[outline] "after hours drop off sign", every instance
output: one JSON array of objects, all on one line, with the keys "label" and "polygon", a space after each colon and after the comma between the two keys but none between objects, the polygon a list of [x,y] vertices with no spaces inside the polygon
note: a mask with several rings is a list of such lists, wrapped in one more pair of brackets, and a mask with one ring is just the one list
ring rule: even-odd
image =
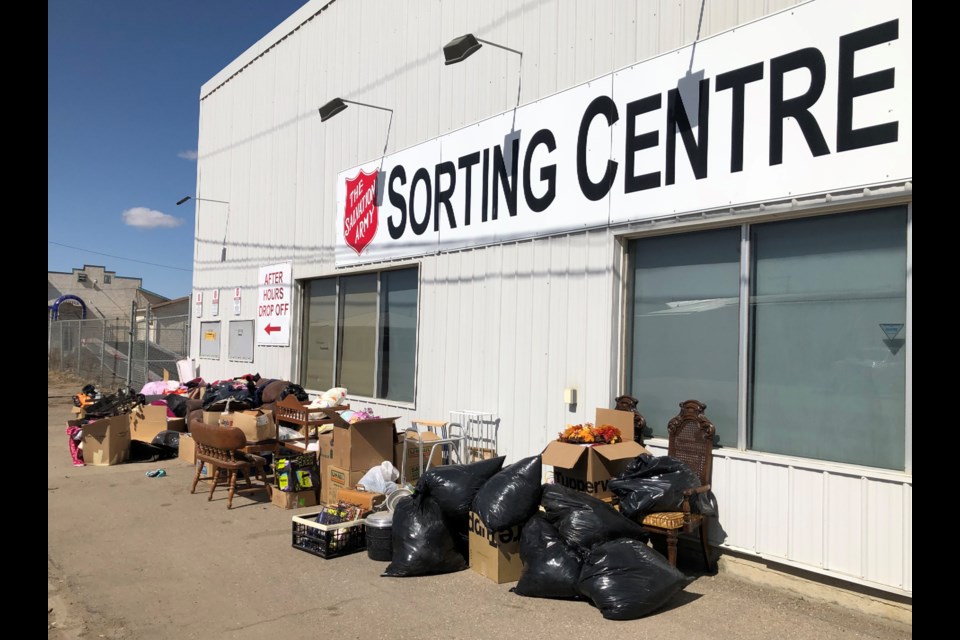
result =
[{"label": "after hours drop off sign", "polygon": [[257,306],[257,345],[290,346],[290,323],[292,300],[291,262],[260,267]]}]

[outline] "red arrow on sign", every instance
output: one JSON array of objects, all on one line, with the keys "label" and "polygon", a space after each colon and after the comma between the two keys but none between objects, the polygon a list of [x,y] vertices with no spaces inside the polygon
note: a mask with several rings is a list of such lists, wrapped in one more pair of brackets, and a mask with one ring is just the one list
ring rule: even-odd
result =
[{"label": "red arrow on sign", "polygon": [[268,324],[268,325],[265,326],[265,331],[268,335],[276,331],[280,331],[281,327]]}]

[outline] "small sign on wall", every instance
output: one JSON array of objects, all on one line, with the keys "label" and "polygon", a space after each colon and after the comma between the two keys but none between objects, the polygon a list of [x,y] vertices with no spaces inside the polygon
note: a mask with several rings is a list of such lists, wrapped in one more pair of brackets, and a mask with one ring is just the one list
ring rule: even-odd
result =
[{"label": "small sign on wall", "polygon": [[241,312],[241,289],[236,286],[233,299],[233,313],[235,316],[239,316]]},{"label": "small sign on wall", "polygon": [[194,300],[194,313],[195,317],[200,318],[202,315],[203,303],[202,305],[203,297],[202,291],[197,291]]},{"label": "small sign on wall", "polygon": [[212,298],[211,302],[212,310],[212,316],[219,316],[219,289],[214,289],[212,292]]}]

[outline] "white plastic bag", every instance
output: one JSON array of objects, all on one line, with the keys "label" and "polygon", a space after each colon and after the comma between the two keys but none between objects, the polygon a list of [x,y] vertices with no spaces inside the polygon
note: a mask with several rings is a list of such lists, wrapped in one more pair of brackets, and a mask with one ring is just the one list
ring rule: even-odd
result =
[{"label": "white plastic bag", "polygon": [[358,484],[363,486],[366,491],[388,494],[388,484],[395,484],[395,480],[399,478],[399,472],[393,464],[389,461],[384,461],[379,466],[369,469],[360,480]]}]

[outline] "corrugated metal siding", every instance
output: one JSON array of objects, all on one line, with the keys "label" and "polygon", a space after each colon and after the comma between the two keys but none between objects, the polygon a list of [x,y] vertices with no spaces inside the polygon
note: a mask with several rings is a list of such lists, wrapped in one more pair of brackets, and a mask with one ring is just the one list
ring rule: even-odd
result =
[{"label": "corrugated metal siding", "polygon": [[[718,449],[714,456],[713,488],[719,507],[718,525],[711,528],[711,542],[737,550],[755,553],[769,559],[897,593],[912,594],[912,478],[903,474],[865,470],[859,475],[812,461],[787,462],[753,453],[743,453]],[[647,446],[655,455],[665,455],[666,448],[662,441],[654,441]]]},{"label": "corrugated metal siding", "polygon": [[[390,114],[353,106],[332,121],[320,124],[317,107],[337,96],[395,109],[386,152],[409,147],[515,107],[520,70],[522,105],[618,69],[798,3],[790,0],[638,0],[634,1],[550,0],[467,2],[404,0],[315,1],[306,5],[201,88],[197,196],[231,201],[226,263],[219,262],[226,207],[200,201],[194,284],[196,290],[222,289],[221,321],[232,319],[232,287],[243,288],[242,318],[255,317],[259,267],[291,260],[295,279],[334,274],[336,173],[382,154]],[[501,418],[501,450],[511,461],[538,451],[567,423],[593,419],[594,407],[611,405],[619,363],[619,244],[607,229],[428,256],[404,263],[420,265],[420,293],[415,406],[368,403],[382,414],[438,419],[457,409],[487,410]],[[716,541],[770,558],[909,593],[912,588],[911,481],[878,480],[718,454],[714,486],[722,510]],[[199,360],[201,376],[209,380],[253,370],[269,377],[299,378],[296,336],[290,348],[257,347],[253,364],[241,364],[222,361]],[[489,46],[463,64],[444,66],[441,46],[467,31],[523,52],[523,57]],[[573,413],[561,400],[564,388],[577,388],[580,400]],[[195,323],[192,354],[199,350],[199,323]],[[292,335],[299,333],[299,303],[293,316]],[[205,293],[205,320],[209,320],[209,293]]]}]

